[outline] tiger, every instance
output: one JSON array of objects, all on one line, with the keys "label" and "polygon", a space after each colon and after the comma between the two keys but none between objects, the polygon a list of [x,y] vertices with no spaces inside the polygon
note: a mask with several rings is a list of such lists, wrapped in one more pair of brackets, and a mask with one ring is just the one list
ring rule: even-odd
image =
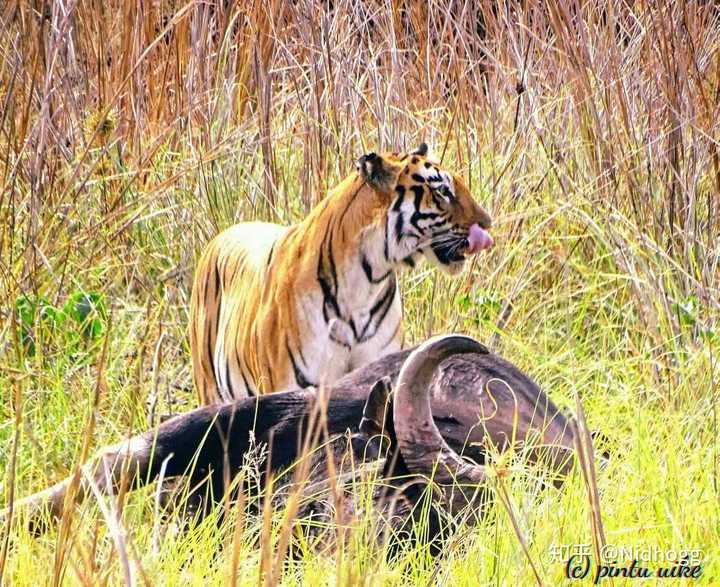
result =
[{"label": "tiger", "polygon": [[428,146],[424,143],[412,152],[366,153],[356,161],[356,169],[326,195],[301,222],[288,227],[266,222],[241,222],[221,232],[207,245],[198,262],[191,295],[190,340],[194,382],[201,404],[221,403],[253,395],[330,384],[353,369],[401,348],[403,337],[398,271],[415,267],[423,258],[452,276],[460,273],[468,256],[493,247],[490,214],[474,200],[463,178],[442,168],[429,154]]}]

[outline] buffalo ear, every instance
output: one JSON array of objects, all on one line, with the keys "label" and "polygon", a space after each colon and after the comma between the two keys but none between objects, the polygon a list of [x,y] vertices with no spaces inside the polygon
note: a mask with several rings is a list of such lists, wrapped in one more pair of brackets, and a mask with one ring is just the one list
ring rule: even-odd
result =
[{"label": "buffalo ear", "polygon": [[424,142],[422,142],[417,148],[417,149],[410,154],[415,155],[417,155],[422,157],[426,157],[429,153],[429,149],[428,145]]},{"label": "buffalo ear", "polygon": [[359,429],[362,434],[368,437],[384,433],[384,426],[391,390],[391,381],[389,377],[385,376],[374,383],[371,389],[363,409],[363,414],[360,422]]},{"label": "buffalo ear", "polygon": [[394,188],[402,166],[387,160],[373,152],[362,155],[358,160],[356,165],[359,172],[364,181],[379,191],[386,192],[390,191]]}]

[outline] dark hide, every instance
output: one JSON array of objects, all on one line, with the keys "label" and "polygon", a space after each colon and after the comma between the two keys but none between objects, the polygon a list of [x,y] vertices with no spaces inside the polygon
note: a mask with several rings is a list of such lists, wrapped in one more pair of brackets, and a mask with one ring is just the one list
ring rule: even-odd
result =
[{"label": "dark hide", "polygon": [[[567,473],[572,465],[572,460],[568,458],[574,449],[573,438],[567,419],[535,382],[511,363],[496,354],[469,353],[449,357],[442,362],[432,378],[431,391],[432,414],[439,431],[451,449],[480,463],[484,462],[489,444],[502,452],[508,449],[513,435],[518,446],[542,432],[542,446],[558,449],[543,451],[543,461],[550,459],[551,469],[559,474],[559,480]],[[343,377],[332,386],[332,394],[350,394],[359,390],[370,390],[379,379],[387,377],[394,388],[402,365],[414,349],[408,349],[384,357]],[[536,449],[530,453],[532,462],[540,457]],[[393,426],[390,418],[385,426]]]},{"label": "dark hide", "polygon": [[[399,535],[407,534],[418,502],[427,492],[427,472],[408,469],[399,446],[388,395],[397,384],[400,370],[412,351],[408,350],[386,356],[349,374],[328,388],[326,400],[314,390],[284,392],[236,401],[232,404],[208,406],[174,417],[153,430],[101,450],[95,458],[84,465],[78,482],[70,477],[48,489],[15,503],[15,511],[23,511],[32,525],[40,520],[43,509],[60,518],[68,489],[74,484],[76,503],[89,495],[92,479],[102,493],[117,491],[122,482],[134,488],[156,480],[164,467],[164,477],[189,476],[193,484],[208,482],[214,500],[221,499],[229,482],[238,473],[251,446],[251,432],[257,445],[267,444],[268,461],[260,469],[279,473],[295,462],[302,453],[306,436],[318,428],[309,424],[317,419],[318,405],[326,405],[323,434],[314,441],[332,440],[323,451],[315,451],[302,485],[317,488],[318,484],[326,484],[330,465],[352,481],[360,469],[347,472],[340,462],[349,451],[354,462],[372,461],[364,471],[383,480],[374,497]],[[542,445],[560,447],[556,450],[531,451],[531,460],[542,457],[560,475],[569,471],[573,439],[567,420],[535,383],[511,364],[474,343],[460,350],[449,347],[430,379],[430,400],[435,430],[440,432],[448,455],[455,451],[483,464],[488,444],[505,451],[513,438],[519,446],[528,437],[542,437]],[[310,500],[299,510],[299,516],[327,511],[328,505]],[[437,508],[430,508],[429,537],[439,533],[440,519]],[[456,467],[465,467],[455,454],[449,462]],[[356,510],[348,494],[348,514]],[[0,512],[0,521],[7,521],[8,511]],[[284,479],[299,481],[289,473]],[[480,467],[466,467],[471,473]]]}]

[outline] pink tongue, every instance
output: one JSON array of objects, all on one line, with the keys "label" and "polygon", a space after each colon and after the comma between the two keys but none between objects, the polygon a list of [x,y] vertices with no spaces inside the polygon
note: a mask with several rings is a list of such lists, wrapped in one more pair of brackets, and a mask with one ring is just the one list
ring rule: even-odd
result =
[{"label": "pink tongue", "polygon": [[494,242],[491,235],[477,224],[470,225],[469,233],[467,238],[468,242],[468,248],[466,252],[470,254],[477,253],[484,250],[488,250],[492,248]]}]

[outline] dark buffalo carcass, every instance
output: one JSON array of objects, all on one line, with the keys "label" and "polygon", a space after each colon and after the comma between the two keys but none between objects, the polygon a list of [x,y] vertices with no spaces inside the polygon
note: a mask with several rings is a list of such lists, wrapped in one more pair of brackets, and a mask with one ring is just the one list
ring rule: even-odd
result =
[{"label": "dark buffalo carcass", "polygon": [[[234,403],[202,407],[167,420],[157,428],[101,450],[77,474],[14,504],[14,510],[35,526],[46,510],[53,517],[61,517],[69,492],[78,503],[92,491],[116,492],[123,483],[132,489],[162,477],[190,477],[191,486],[204,487],[203,493],[212,502],[222,499],[248,456],[257,446],[266,446],[259,483],[265,486],[267,473],[282,473],[279,496],[300,495],[297,517],[337,514],[337,502],[328,507],[327,494],[331,480],[336,501],[338,489],[347,497],[341,507],[350,516],[358,510],[351,489],[359,478],[373,478],[372,502],[395,537],[406,535],[417,501],[427,495],[432,503],[428,539],[440,532],[439,513],[454,513],[474,503],[487,480],[484,462],[490,450],[504,451],[511,446],[527,445],[529,460],[545,462],[560,480],[572,465],[573,435],[568,421],[537,385],[518,369],[471,338],[459,334],[433,338],[414,349],[389,355],[352,372],[325,390],[292,391],[239,400]],[[294,463],[296,473],[285,472]],[[0,517],[8,520],[8,509]]]}]

